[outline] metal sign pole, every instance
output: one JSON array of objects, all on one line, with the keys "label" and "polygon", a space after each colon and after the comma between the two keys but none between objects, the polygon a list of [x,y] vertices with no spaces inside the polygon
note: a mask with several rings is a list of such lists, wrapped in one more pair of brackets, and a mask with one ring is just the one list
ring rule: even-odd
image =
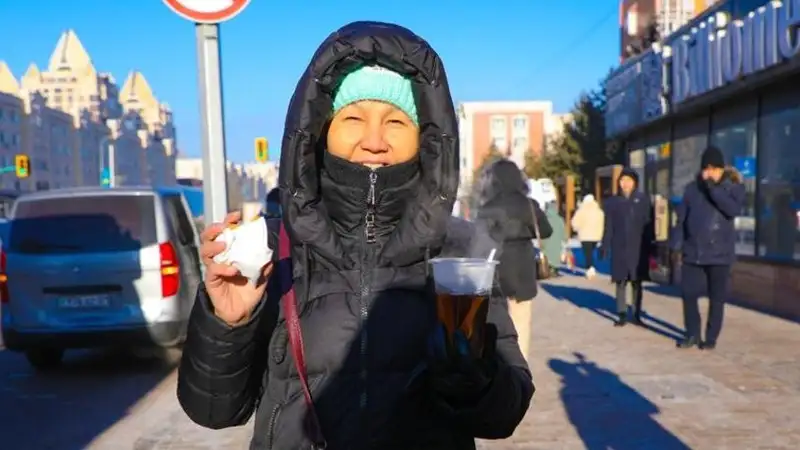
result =
[{"label": "metal sign pole", "polygon": [[219,24],[196,24],[196,38],[198,65],[198,74],[202,129],[204,218],[207,225],[223,220],[228,211],[227,200],[227,175],[221,82],[220,43]]}]

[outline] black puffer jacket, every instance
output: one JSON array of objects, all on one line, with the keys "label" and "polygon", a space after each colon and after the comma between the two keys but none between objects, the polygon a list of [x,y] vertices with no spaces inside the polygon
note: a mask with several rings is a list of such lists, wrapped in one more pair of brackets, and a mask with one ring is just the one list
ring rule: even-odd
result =
[{"label": "black puffer jacket", "polygon": [[[474,437],[499,438],[510,436],[527,410],[533,391],[530,373],[521,354],[504,298],[493,298],[488,319],[498,327],[498,372],[489,388],[478,400],[452,408],[437,408],[430,391],[408,391],[412,374],[425,359],[426,341],[436,320],[426,260],[439,254],[488,253],[491,242],[482,250],[471,223],[453,221],[450,216],[457,189],[459,163],[456,119],[442,63],[428,44],[407,30],[393,25],[361,22],[344,27],[323,43],[300,81],[289,106],[280,169],[283,218],[293,246],[294,278],[311,388],[329,450],[371,449],[474,450]],[[222,324],[212,314],[206,294],[201,288],[192,316],[179,374],[178,397],[185,412],[198,424],[216,429],[244,424],[256,409],[252,449],[298,450],[311,448],[303,423],[307,413],[291,354],[285,324],[277,307],[279,293],[271,282],[266,300],[255,310],[251,322],[234,330]],[[324,142],[323,126],[331,108],[331,94],[342,75],[361,63],[377,63],[413,78],[421,126],[420,161],[371,171],[328,155],[317,143]],[[370,192],[375,196],[374,242],[366,239],[365,220]]]}]

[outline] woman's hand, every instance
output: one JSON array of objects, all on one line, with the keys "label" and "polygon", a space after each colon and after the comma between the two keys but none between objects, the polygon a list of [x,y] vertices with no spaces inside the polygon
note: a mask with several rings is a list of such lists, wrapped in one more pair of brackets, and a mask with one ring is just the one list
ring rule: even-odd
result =
[{"label": "woman's hand", "polygon": [[225,243],[213,241],[225,228],[236,225],[241,222],[241,213],[235,212],[226,216],[224,223],[215,223],[206,228],[201,235],[202,242],[200,251],[203,263],[206,267],[205,286],[216,316],[231,326],[236,326],[246,321],[257,305],[263,299],[268,279],[273,269],[273,262],[268,263],[264,268],[262,276],[256,287],[251,283],[232,265],[220,264],[213,261],[213,257],[225,250]]}]

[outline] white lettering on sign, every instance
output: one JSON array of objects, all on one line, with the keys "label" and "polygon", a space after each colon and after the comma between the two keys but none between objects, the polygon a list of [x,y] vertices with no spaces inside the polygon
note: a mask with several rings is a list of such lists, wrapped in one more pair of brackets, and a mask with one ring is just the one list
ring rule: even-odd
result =
[{"label": "white lettering on sign", "polygon": [[694,27],[690,33],[679,37],[672,42],[670,56],[664,60],[671,79],[666,86],[673,105],[703,94],[793,58],[800,53],[800,0],[788,0],[787,2],[771,1],[748,14],[743,20],[728,21],[725,13],[719,13]]},{"label": "white lettering on sign", "polygon": [[230,8],[234,5],[233,0],[182,0],[181,3],[186,7],[196,12],[203,13],[217,13],[226,9]]}]

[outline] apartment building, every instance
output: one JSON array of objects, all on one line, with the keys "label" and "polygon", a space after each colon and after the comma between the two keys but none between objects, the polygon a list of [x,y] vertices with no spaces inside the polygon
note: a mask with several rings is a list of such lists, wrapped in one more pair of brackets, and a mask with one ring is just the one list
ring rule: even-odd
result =
[{"label": "apartment building", "polygon": [[133,70],[128,76],[119,93],[119,98],[126,115],[131,122],[125,126],[135,128],[140,138],[139,146],[144,150],[144,159],[140,162],[145,171],[141,175],[145,182],[159,185],[163,184],[170,185],[175,183],[175,175],[174,170],[177,151],[175,145],[175,129],[171,110],[168,105],[160,102],[142,73]]},{"label": "apartment building", "polygon": [[[24,132],[22,119],[23,113],[23,104],[22,99],[15,95],[18,90],[18,84],[4,62],[0,61],[0,166],[5,167],[13,165],[15,155],[22,151],[22,141],[21,137]],[[1,174],[0,179],[0,188],[5,189],[19,189],[19,182],[11,174]]]},{"label": "apartment building", "polygon": [[[630,51],[640,46],[641,39],[647,34],[649,26],[656,24],[661,38],[665,38],[683,26],[718,2],[718,0],[621,0],[620,5],[620,14],[619,18],[620,32],[620,62],[636,53]],[[646,50],[642,48],[638,50]]]},{"label": "apartment building", "polygon": [[470,184],[472,174],[483,162],[493,148],[523,168],[527,153],[538,155],[544,151],[547,133],[553,130],[553,104],[547,101],[509,101],[505,102],[464,102],[458,106],[461,166],[460,164],[461,184],[465,186]]},{"label": "apartment building", "polygon": [[137,72],[132,73],[120,91],[112,74],[98,72],[74,31],[68,30],[61,35],[44,71],[32,63],[18,82],[5,63],[0,62],[0,102],[4,116],[12,117],[15,121],[0,119],[0,129],[19,144],[5,146],[0,140],[0,164],[8,152],[28,154],[32,168],[31,177],[24,180],[2,180],[2,186],[24,190],[39,190],[72,186],[99,185],[103,168],[115,161],[115,180],[118,185],[170,185],[175,183],[174,156],[177,152],[172,114],[168,106],[157,101],[142,75]]}]

